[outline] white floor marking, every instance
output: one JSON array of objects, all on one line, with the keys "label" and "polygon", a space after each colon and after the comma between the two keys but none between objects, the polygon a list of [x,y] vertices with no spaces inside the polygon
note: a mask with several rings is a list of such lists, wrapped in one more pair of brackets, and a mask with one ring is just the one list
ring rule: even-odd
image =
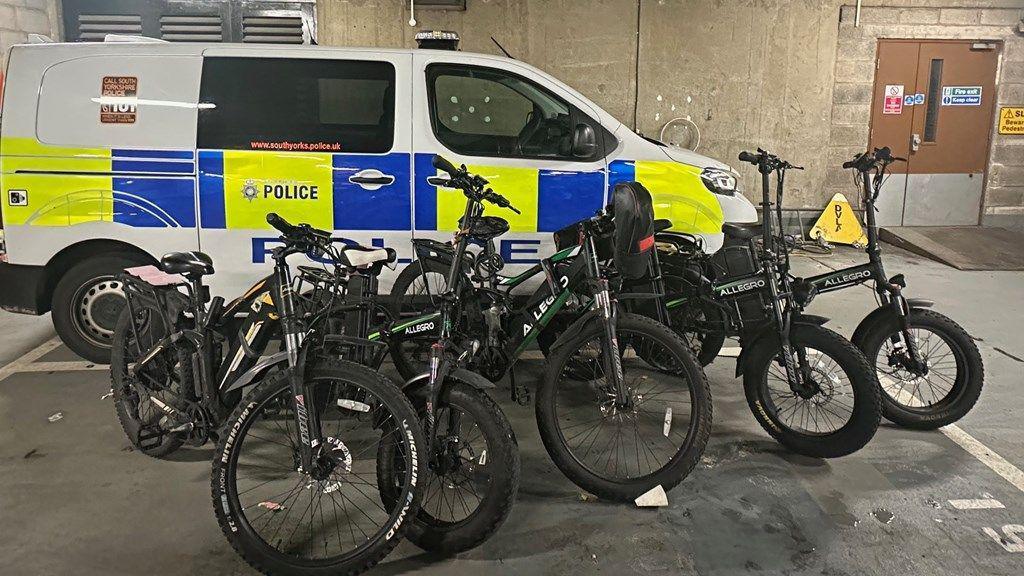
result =
[{"label": "white floor marking", "polygon": [[1006,524],[1001,529],[1003,533],[1001,536],[996,530],[989,527],[983,527],[982,531],[1008,552],[1013,553],[1024,552],[1024,540],[1019,536],[1024,533],[1024,525]]},{"label": "white floor marking", "polygon": [[61,372],[76,371],[99,370],[109,370],[109,366],[85,361],[64,361],[60,362],[36,362],[27,365],[18,370],[19,373],[32,372]]},{"label": "white floor marking", "polygon": [[1024,472],[987,447],[965,431],[954,424],[940,428],[941,432],[1006,480],[1024,493]]},{"label": "white floor marking", "polygon": [[[1024,492],[1024,472],[986,446],[955,424],[951,424],[938,429],[942,433],[1021,491]],[[897,392],[897,401],[906,405],[924,405],[917,397],[901,388]],[[883,376],[879,379],[884,387],[889,387],[893,380]]]},{"label": "white floor marking", "polygon": [[948,501],[952,507],[962,510],[989,509],[1001,509],[1006,507],[999,501],[994,499],[953,499]]},{"label": "white floor marking", "polygon": [[60,337],[54,336],[54,337],[35,348],[27,352],[19,358],[1,367],[0,368],[0,381],[2,381],[11,375],[25,370],[27,366],[39,358],[61,345]]},{"label": "white floor marking", "polygon": [[718,356],[721,357],[738,357],[740,353],[741,349],[740,347],[724,347],[719,351]]}]

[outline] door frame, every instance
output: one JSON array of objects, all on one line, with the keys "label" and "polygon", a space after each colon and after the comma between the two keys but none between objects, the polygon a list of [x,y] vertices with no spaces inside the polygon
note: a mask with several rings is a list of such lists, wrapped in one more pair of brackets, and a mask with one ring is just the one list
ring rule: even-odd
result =
[{"label": "door frame", "polygon": [[[876,92],[881,51],[879,47],[884,43],[901,44],[914,43],[973,44],[978,43],[995,44],[996,62],[995,76],[993,80],[993,85],[996,93],[991,96],[996,99],[993,104],[986,134],[985,153],[985,162],[982,174],[982,187],[975,226],[981,225],[984,213],[986,192],[988,187],[988,176],[991,163],[991,152],[996,121],[998,113],[998,98],[999,80],[1001,73],[1005,43],[1000,39],[985,40],[981,39],[889,38],[877,38],[876,43],[874,72],[871,85],[872,95],[868,118],[869,128],[867,146],[870,148],[874,130],[874,109],[880,103],[876,101]],[[901,217],[901,227],[905,221],[906,187],[907,183],[905,179],[904,184],[904,213]],[[908,180],[910,174],[909,170],[905,173]]]}]

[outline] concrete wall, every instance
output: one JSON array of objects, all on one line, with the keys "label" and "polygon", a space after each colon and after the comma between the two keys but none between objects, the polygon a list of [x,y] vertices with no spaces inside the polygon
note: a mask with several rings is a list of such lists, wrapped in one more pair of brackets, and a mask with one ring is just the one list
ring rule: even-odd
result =
[{"label": "concrete wall", "polygon": [[[1021,81],[1024,40],[1013,24],[1024,14],[1024,0],[865,0],[862,26],[852,31],[852,18],[839,19],[844,5],[852,11],[852,0],[467,0],[467,11],[417,10],[417,27],[409,27],[408,2],[397,0],[319,0],[318,7],[319,40],[326,45],[414,46],[413,33],[422,28],[454,29],[463,37],[463,50],[499,54],[489,37],[493,35],[516,57],[548,71],[585,94],[614,115],[632,126],[635,111],[638,129],[655,137],[670,118],[690,116],[702,133],[699,151],[733,163],[738,151],[761,145],[803,164],[808,170],[791,178],[787,206],[820,208],[837,188],[849,192],[849,179],[839,179],[834,168],[854,149],[866,147],[872,66],[877,36],[935,38],[979,37],[1000,39],[1005,43],[1000,75],[1000,103],[1024,103]],[[986,197],[988,213],[1024,215],[1021,166],[1024,161],[1024,138],[996,138]],[[674,127],[665,133],[665,139],[687,143],[692,135]],[[754,191],[755,174],[746,174],[747,193]],[[639,19],[639,67],[636,57]]]},{"label": "concrete wall", "polygon": [[[854,12],[852,6],[842,8],[835,68],[835,88],[833,93],[828,158],[824,186],[825,196],[849,189],[850,176],[837,165],[861,148],[867,140],[873,82],[873,70],[877,38],[929,38],[995,40],[1003,43],[997,78],[996,114],[1000,105],[1024,106],[1024,36],[1016,30],[1024,12],[1021,8],[933,7],[923,6],[905,8],[887,7],[867,7],[862,10],[860,27],[854,27]],[[999,135],[994,120],[991,129],[991,149],[984,191],[982,224],[1024,228],[1024,136]]]},{"label": "concrete wall", "polygon": [[[59,6],[58,0],[0,0],[0,55],[0,65],[6,65],[7,52],[13,44],[26,42],[30,33],[42,34],[53,39],[59,39],[61,30]],[[1,73],[4,66],[0,66]]]}]

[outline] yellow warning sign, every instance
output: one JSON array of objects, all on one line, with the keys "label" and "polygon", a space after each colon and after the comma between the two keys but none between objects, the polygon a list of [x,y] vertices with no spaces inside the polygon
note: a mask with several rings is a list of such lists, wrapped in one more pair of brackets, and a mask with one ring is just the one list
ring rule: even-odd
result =
[{"label": "yellow warning sign", "polygon": [[829,242],[845,244],[857,244],[862,245],[866,244],[867,239],[854,211],[845,196],[837,192],[832,198],[819,218],[809,232],[812,239],[822,238]]},{"label": "yellow warning sign", "polygon": [[1001,107],[999,113],[998,133],[1002,135],[1024,135],[1024,107]]}]

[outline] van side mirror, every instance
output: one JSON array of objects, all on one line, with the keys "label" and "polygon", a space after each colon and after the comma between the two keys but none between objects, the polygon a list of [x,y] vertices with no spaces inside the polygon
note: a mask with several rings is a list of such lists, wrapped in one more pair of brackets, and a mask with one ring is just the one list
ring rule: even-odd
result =
[{"label": "van side mirror", "polygon": [[597,138],[594,129],[588,124],[581,123],[576,125],[573,133],[572,148],[572,156],[579,158],[589,158],[594,156],[598,152]]}]

